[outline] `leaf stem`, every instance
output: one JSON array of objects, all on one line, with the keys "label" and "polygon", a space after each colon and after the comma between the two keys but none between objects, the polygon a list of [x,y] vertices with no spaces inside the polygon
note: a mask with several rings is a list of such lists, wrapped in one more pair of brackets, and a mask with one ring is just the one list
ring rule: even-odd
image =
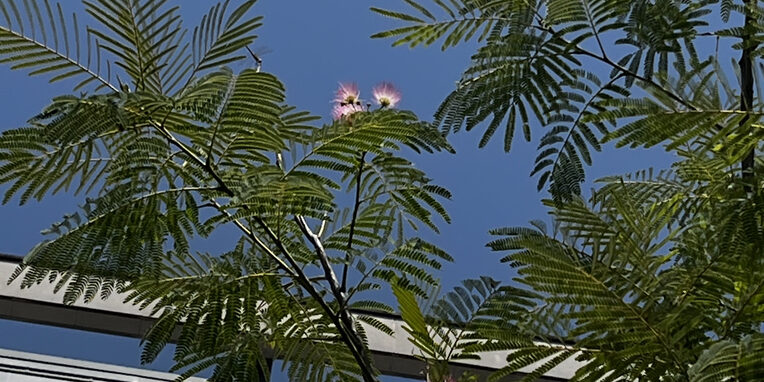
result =
[{"label": "leaf stem", "polygon": [[343,267],[342,277],[341,292],[345,293],[347,289],[348,268],[352,259],[351,256],[353,240],[355,231],[355,227],[361,203],[360,193],[361,195],[361,180],[365,163],[366,152],[362,152],[360,156],[356,180],[355,197],[353,209],[349,230],[349,235],[345,263]]},{"label": "leaf stem", "polygon": [[[742,38],[743,49],[739,63],[741,83],[741,98],[740,111],[747,112],[753,109],[754,98],[753,55],[759,44],[754,39],[753,33],[756,26],[756,20],[751,9],[755,4],[751,4],[751,0],[743,0],[745,11],[745,15]],[[756,149],[754,145],[742,160],[741,165],[741,169],[744,191],[749,195],[753,193],[754,185],[754,172]],[[751,116],[746,115],[740,122],[739,126],[744,127]]]},{"label": "leaf stem", "polygon": [[0,32],[4,32],[29,42],[68,62],[73,65],[111,89],[113,92],[120,93],[119,89],[104,78],[99,75],[77,61],[58,51],[46,45],[24,35],[7,28],[0,26]]}]

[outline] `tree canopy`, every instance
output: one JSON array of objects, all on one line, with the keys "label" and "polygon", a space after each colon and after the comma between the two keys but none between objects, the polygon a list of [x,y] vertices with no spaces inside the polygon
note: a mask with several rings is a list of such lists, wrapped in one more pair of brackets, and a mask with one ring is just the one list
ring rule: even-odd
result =
[{"label": "tree canopy", "polygon": [[[254,1],[216,3],[194,29],[183,28],[177,6],[165,0],[82,0],[93,24],[81,29],[77,16],[66,17],[62,5],[44,1],[0,0],[0,62],[31,74],[72,83],[74,94],[59,95],[25,126],[0,134],[0,180],[5,202],[38,200],[65,190],[85,199],[80,209],[52,225],[13,276],[23,288],[53,282],[66,302],[106,298],[117,291],[159,317],[144,339],[141,361],[152,362],[170,341],[177,341],[173,369],[184,378],[212,368],[212,380],[269,380],[272,358],[283,358],[291,380],[378,380],[366,337],[367,330],[394,331],[368,312],[397,312],[375,292],[391,289],[410,341],[418,348],[431,381],[475,380],[477,375],[453,375],[449,364],[496,350],[510,351],[505,367],[489,376],[496,381],[535,365],[523,378],[532,381],[568,359],[584,361],[573,381],[752,381],[764,379],[764,195],[762,171],[761,42],[764,35],[764,13],[758,1],[598,0],[404,0],[399,8],[371,10],[403,24],[373,36],[413,47],[438,43],[445,49],[471,39],[481,43],[464,75],[429,121],[396,107],[400,94],[388,83],[374,89],[376,105],[360,102],[356,84],[342,84],[335,100],[334,121],[319,127],[316,116],[288,103],[286,89],[276,76],[262,71],[260,58],[249,48],[262,21],[253,11]],[[489,245],[519,276],[503,283],[486,277],[473,278],[438,298],[438,270],[453,256],[419,235],[451,220],[442,203],[452,195],[412,164],[411,155],[451,150],[452,133],[480,128],[484,147],[502,127],[504,148],[510,152],[518,128],[526,140],[541,134],[533,172],[552,217],[551,224],[533,220],[529,227],[495,228]],[[670,168],[602,178],[591,192],[584,192],[585,167],[606,142],[620,147],[663,146],[680,158]],[[197,242],[226,227],[237,229],[239,238],[212,254],[194,250]],[[229,67],[245,59],[252,64],[240,72]],[[725,52],[739,56],[728,66]]]},{"label": "tree canopy", "polygon": [[[471,38],[483,42],[456,88],[435,112],[435,122],[444,134],[483,126],[481,146],[486,144],[503,124],[505,149],[509,151],[517,127],[529,141],[533,131],[542,130],[533,176],[538,175],[540,189],[548,186],[553,223],[532,222],[531,227],[498,228],[490,232],[497,237],[487,245],[520,274],[515,280],[525,293],[533,293],[529,306],[505,308],[508,318],[470,328],[470,341],[462,347],[473,352],[503,349],[512,350],[506,367],[492,376],[495,380],[541,360],[541,366],[525,378],[531,381],[568,358],[586,362],[572,380],[591,381],[609,380],[750,381],[763,379],[762,353],[764,235],[762,209],[761,61],[762,9],[758,1],[600,1],[592,0],[530,1],[457,1],[406,1],[403,10],[372,9],[405,24],[373,37],[394,39],[394,45],[430,45],[440,41],[443,50]],[[583,194],[584,165],[592,165],[592,154],[608,141],[620,147],[652,147],[661,144],[680,159],[666,170],[650,170],[600,179],[592,193]],[[736,51],[740,59],[727,66],[728,55]],[[416,311],[414,304],[401,307]],[[489,318],[497,314],[487,308]]]}]

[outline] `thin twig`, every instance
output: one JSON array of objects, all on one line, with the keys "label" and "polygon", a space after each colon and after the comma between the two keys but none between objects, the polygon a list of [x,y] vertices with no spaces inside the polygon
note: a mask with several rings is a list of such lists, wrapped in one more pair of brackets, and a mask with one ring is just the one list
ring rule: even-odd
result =
[{"label": "thin twig", "polygon": [[359,160],[358,171],[356,178],[355,198],[353,208],[351,220],[350,222],[349,233],[345,263],[343,267],[342,277],[341,292],[346,293],[347,289],[348,270],[352,259],[351,255],[356,223],[361,203],[360,195],[361,193],[361,180],[365,163],[365,157],[367,153],[363,152],[360,156]]}]

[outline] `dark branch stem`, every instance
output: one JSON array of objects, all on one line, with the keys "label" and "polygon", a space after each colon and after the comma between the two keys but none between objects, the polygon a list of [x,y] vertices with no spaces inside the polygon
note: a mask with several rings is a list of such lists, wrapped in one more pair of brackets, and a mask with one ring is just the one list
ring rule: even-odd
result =
[{"label": "dark branch stem", "polygon": [[[745,8],[745,17],[742,37],[743,51],[739,62],[741,81],[741,99],[740,110],[746,112],[751,111],[753,106],[754,91],[753,66],[753,53],[758,48],[758,43],[754,41],[753,37],[756,21],[751,8],[755,6],[750,0],[743,0]],[[745,193],[750,194],[753,192],[753,185],[755,158],[755,147],[752,147],[743,159],[741,163],[741,170]],[[750,118],[747,114],[740,122],[740,126],[744,127]]]},{"label": "dark branch stem", "polygon": [[256,72],[260,72],[262,65],[263,61],[262,60],[258,55],[253,52],[249,46],[245,46],[246,49],[256,63]]},{"label": "dark branch stem", "polygon": [[310,282],[282,242],[277,238],[275,234],[265,223],[262,219],[256,218],[259,225],[265,230],[299,275],[298,281],[321,306],[334,324],[343,340],[349,347],[356,361],[360,367],[364,382],[373,382],[377,380],[372,373],[373,367],[365,349],[365,346],[355,331],[352,317],[344,305],[344,295],[340,292],[336,277],[320,240],[310,229],[302,216],[296,218],[298,225],[311,241],[321,262],[325,272],[325,276],[330,284],[333,294],[339,305],[339,308],[336,313],[328,305]]},{"label": "dark branch stem", "polygon": [[361,203],[361,180],[365,163],[366,152],[364,152],[360,155],[358,169],[356,180],[355,197],[351,221],[350,223],[346,257],[346,261],[343,268],[341,290],[343,293],[347,293],[347,286],[348,270],[352,259],[351,254],[356,222]]},{"label": "dark branch stem", "polygon": [[[586,112],[603,92],[621,78],[623,74],[619,72],[619,74],[615,76],[607,83],[603,86],[598,89],[597,92],[592,95],[583,106],[579,112],[568,133],[565,139],[560,147],[566,147],[569,141],[584,117]],[[554,162],[552,166],[552,171],[556,171],[561,155],[557,155]]]},{"label": "dark branch stem", "polygon": [[210,166],[212,162],[212,158],[213,154],[215,141],[216,141],[219,129],[223,121],[223,117],[226,111],[231,97],[233,96],[235,84],[235,81],[232,81],[229,85],[226,93],[225,98],[222,104],[223,105],[219,111],[211,139],[209,145],[207,153],[206,162],[207,165]]},{"label": "dark branch stem", "polygon": [[729,338],[732,333],[732,329],[734,329],[734,325],[740,317],[743,312],[748,305],[751,301],[758,293],[764,286],[764,281],[762,281],[748,294],[738,307],[733,314],[725,324],[723,331],[721,334],[721,339],[725,339]]},{"label": "dark branch stem", "polygon": [[[323,310],[330,316],[342,338],[350,348],[361,369],[364,380],[368,382],[376,380],[372,373],[373,367],[365,351],[366,347],[355,331],[354,321],[347,308],[347,299],[345,290],[340,288],[339,282],[320,238],[320,234],[314,233],[303,216],[296,215],[294,219],[300,230],[313,246],[324,273],[324,278],[330,285],[330,289],[338,305],[336,315],[328,306]],[[276,166],[283,170],[283,160],[280,153],[276,153]],[[302,274],[302,270],[291,256],[287,256],[297,272]],[[271,237],[277,237],[260,218],[260,223]],[[323,306],[327,305],[321,296],[315,295],[309,290],[311,294]],[[287,251],[279,239],[273,239],[286,255]],[[313,285],[308,286],[314,291]]]},{"label": "dark branch stem", "polygon": [[129,14],[129,19],[132,29],[132,36],[134,39],[137,61],[140,77],[136,82],[136,86],[135,91],[145,90],[146,82],[146,73],[147,65],[144,64],[144,53],[141,48],[142,48],[143,44],[141,40],[141,33],[137,23],[137,19],[133,3],[127,7]]},{"label": "dark branch stem", "polygon": [[606,57],[598,55],[577,46],[573,49],[578,53],[596,59],[610,66],[627,76],[632,77],[660,91],[676,102],[692,110],[699,110],[699,109],[683,98],[659,83],[653,80],[628,69],[622,66]]},{"label": "dark branch stem", "polygon": [[584,1],[583,3],[589,24],[592,30],[594,36],[602,54],[602,57],[607,58],[607,55],[596,26],[594,23],[593,18],[588,1]]},{"label": "dark branch stem", "polygon": [[[343,340],[349,347],[355,359],[359,364],[364,381],[373,382],[377,380],[373,374],[373,367],[362,342],[355,331],[352,317],[344,306],[344,298],[340,292],[334,275],[329,263],[328,275],[332,277],[328,280],[333,286],[333,293],[340,307],[336,312],[331,308],[311,282],[297,262],[277,235],[270,228],[262,218],[255,216],[254,220],[262,228],[290,265],[285,264],[283,259],[278,256],[249,229],[236,219],[235,224],[251,239],[273,259],[277,262],[282,269],[288,273],[293,275],[298,282],[321,307],[334,324]],[[164,127],[152,121],[153,126],[173,144],[210,175],[219,186],[220,191],[231,197],[235,196],[235,192],[231,189],[210,164],[203,160]],[[322,260],[328,260],[319,239],[318,246],[314,243],[317,253],[321,252],[325,258],[318,257]],[[302,220],[305,225],[298,223],[301,229],[307,228],[307,224]]]},{"label": "dark branch stem", "polygon": [[[581,47],[577,44],[573,44],[561,37],[558,37],[564,42],[571,47],[574,54],[586,56],[597,60],[608,65],[622,74],[640,81],[649,86],[656,89],[664,94],[677,103],[693,111],[700,111],[701,109],[692,104],[692,103],[654,80],[624,67],[613,61],[603,54],[602,56],[596,54]],[[553,35],[559,34],[554,29],[544,26],[543,19],[537,13],[537,19],[540,25],[532,25],[531,27],[544,31]],[[721,130],[723,126],[716,124],[717,129]]]}]

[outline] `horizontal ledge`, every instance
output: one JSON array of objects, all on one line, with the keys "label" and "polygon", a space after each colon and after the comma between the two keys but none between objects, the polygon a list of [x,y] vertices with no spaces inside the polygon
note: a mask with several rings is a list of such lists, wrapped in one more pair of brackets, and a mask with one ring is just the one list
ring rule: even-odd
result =
[{"label": "horizontal ledge", "polygon": [[[83,381],[102,382],[167,382],[174,381],[177,375],[173,374],[143,369],[58,357],[4,349],[0,349],[0,380],[14,381],[20,378],[26,380],[30,378],[48,381],[66,381],[79,382]],[[190,382],[203,382],[204,379],[195,377],[188,380]]]},{"label": "horizontal ledge", "polygon": [[[124,304],[119,295],[103,300],[95,300],[86,304],[80,301],[71,305],[63,304],[61,296],[53,292],[53,285],[45,284],[25,289],[5,284],[0,290],[0,318],[102,333],[138,338],[142,338],[155,321],[147,312],[131,304]],[[382,374],[417,379],[423,379],[424,363],[416,358],[417,350],[407,339],[408,335],[403,328],[403,321],[396,315],[365,312],[354,312],[354,314],[373,315],[394,330],[395,335],[391,336],[367,326],[367,334],[375,365]],[[468,360],[450,365],[455,375],[461,375],[465,370],[483,377],[506,365],[506,359],[510,352],[490,352],[482,355],[480,360]],[[538,381],[564,381],[570,379],[583,363],[569,359],[548,372]],[[23,260],[17,256],[0,254],[0,280],[8,280],[12,272]],[[517,373],[506,378],[507,381],[519,380],[526,373]],[[543,360],[522,370],[528,372],[543,364]]]}]

